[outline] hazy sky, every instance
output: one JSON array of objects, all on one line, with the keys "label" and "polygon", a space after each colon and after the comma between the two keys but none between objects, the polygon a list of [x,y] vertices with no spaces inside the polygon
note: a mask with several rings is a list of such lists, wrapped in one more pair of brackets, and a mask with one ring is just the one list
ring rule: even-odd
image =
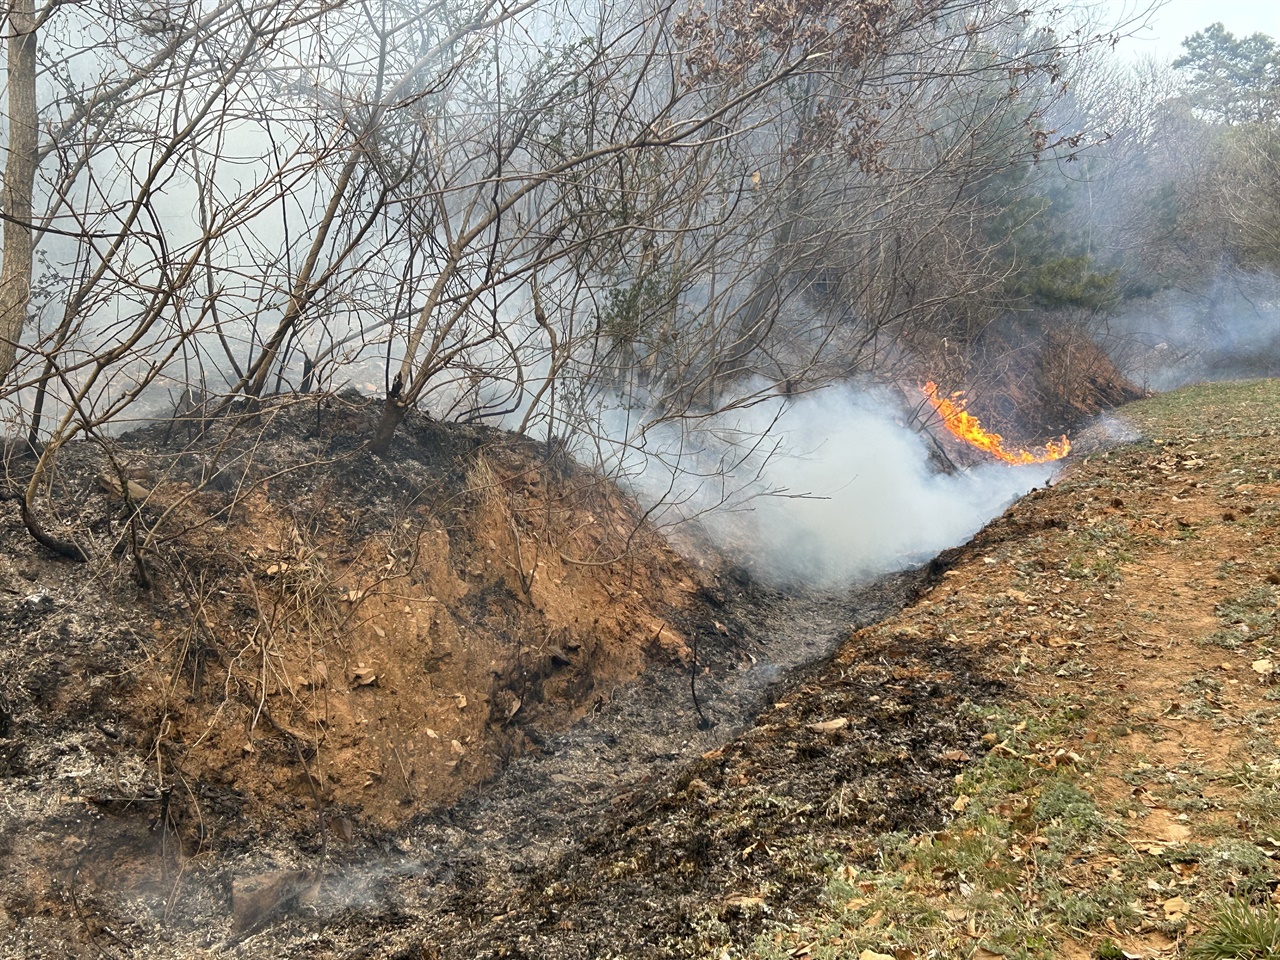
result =
[{"label": "hazy sky", "polygon": [[[1152,16],[1150,26],[1124,41],[1121,49],[1134,56],[1150,55],[1172,58],[1182,54],[1181,41],[1192,34],[1216,22],[1222,22],[1226,29],[1238,37],[1260,32],[1280,41],[1280,4],[1272,0],[1167,0]],[[1132,12],[1148,6],[1132,0],[1107,0],[1103,8],[1113,8],[1116,13]]]}]

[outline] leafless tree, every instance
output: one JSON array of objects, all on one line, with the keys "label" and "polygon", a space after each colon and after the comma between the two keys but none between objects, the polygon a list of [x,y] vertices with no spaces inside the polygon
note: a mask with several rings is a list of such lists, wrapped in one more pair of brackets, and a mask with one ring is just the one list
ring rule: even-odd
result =
[{"label": "leafless tree", "polygon": [[26,496],[31,507],[50,459],[73,436],[123,424],[140,401],[167,389],[215,415],[272,392],[351,380],[385,396],[370,448],[386,453],[403,418],[417,406],[451,417],[499,416],[549,437],[598,432],[610,410],[630,419],[620,443],[640,443],[652,423],[708,424],[717,414],[870,370],[891,376],[911,353],[987,316],[1003,269],[983,228],[981,185],[1011,166],[1035,163],[1077,143],[1045,122],[1070,60],[1107,39],[1044,10],[1022,11],[987,0],[824,0],[806,7],[630,0],[592,9],[569,0],[430,0],[176,4],[12,0],[7,12],[7,143],[0,334],[4,389],[40,458]]}]

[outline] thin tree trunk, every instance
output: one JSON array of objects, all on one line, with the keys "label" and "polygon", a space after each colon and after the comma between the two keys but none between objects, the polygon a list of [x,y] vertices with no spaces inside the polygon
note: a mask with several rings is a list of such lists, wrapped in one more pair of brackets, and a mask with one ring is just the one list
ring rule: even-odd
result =
[{"label": "thin tree trunk", "polygon": [[394,397],[387,397],[384,403],[382,414],[369,447],[372,452],[379,456],[386,456],[395,432],[407,414],[407,407]]},{"label": "thin tree trunk", "polygon": [[36,74],[36,23],[33,0],[11,0],[7,15],[9,36],[7,80],[8,92],[8,152],[4,173],[3,198],[4,217],[2,259],[0,266],[0,382],[6,379],[14,366],[30,300],[33,249],[32,218],[32,199],[36,165],[37,133]]}]

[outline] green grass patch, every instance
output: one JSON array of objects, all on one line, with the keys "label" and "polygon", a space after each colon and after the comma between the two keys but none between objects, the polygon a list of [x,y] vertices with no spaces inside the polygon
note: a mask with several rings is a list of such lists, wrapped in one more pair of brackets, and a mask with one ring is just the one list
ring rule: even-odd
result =
[{"label": "green grass patch", "polygon": [[1206,929],[1191,945],[1187,952],[1187,960],[1280,960],[1280,910],[1269,904],[1256,908],[1241,900],[1233,900],[1219,911]]},{"label": "green grass patch", "polygon": [[1273,632],[1277,624],[1277,598],[1276,587],[1269,585],[1264,585],[1251,589],[1239,597],[1219,603],[1215,609],[1216,615],[1229,625],[1242,625],[1248,628],[1251,634],[1261,634]]}]

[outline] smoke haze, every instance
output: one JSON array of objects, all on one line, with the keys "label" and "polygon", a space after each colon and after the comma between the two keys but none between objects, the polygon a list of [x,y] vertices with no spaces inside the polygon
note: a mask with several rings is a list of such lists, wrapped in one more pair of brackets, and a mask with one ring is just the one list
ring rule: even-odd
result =
[{"label": "smoke haze", "polygon": [[1168,289],[1126,310],[1110,321],[1110,349],[1119,367],[1137,383],[1151,390],[1164,391],[1198,381],[1280,376],[1280,280],[1270,274],[1224,269],[1201,290]]},{"label": "smoke haze", "polygon": [[[660,504],[654,514],[660,524],[694,519],[716,544],[762,580],[778,584],[845,585],[921,563],[947,548],[964,542],[1021,495],[1053,478],[1058,465],[1011,466],[994,462],[953,474],[941,473],[930,460],[926,438],[904,424],[909,416],[894,393],[834,387],[806,396],[763,404],[711,424],[697,440],[662,426],[646,431],[642,468],[624,473],[635,494],[647,505]],[[747,440],[771,430],[768,443]]]}]

